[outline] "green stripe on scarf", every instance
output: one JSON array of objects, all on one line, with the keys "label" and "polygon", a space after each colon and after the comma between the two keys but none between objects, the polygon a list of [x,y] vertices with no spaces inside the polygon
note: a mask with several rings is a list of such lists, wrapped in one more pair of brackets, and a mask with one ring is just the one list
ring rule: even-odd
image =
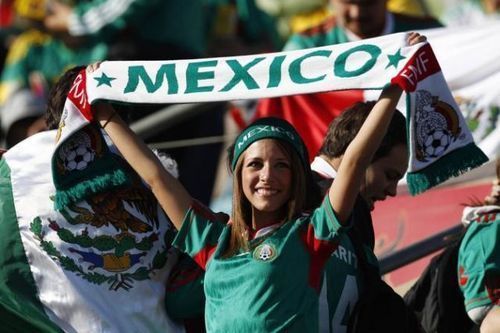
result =
[{"label": "green stripe on scarf", "polygon": [[26,257],[17,222],[17,216],[14,206],[10,174],[10,169],[4,159],[0,159],[0,166],[0,254],[0,308],[1,331],[6,332],[62,332],[49,318],[37,296],[38,292]]},{"label": "green stripe on scarf", "polygon": [[[73,142],[70,140],[62,143],[58,148],[53,158],[57,161],[53,163],[52,172],[54,184],[57,190],[54,199],[54,208],[59,211],[71,204],[78,202],[92,194],[104,192],[120,186],[130,186],[131,184],[126,169],[126,163],[119,157],[110,151],[99,128],[93,124],[82,128],[77,133],[81,136],[73,136]],[[65,161],[60,152],[64,149],[65,145],[69,146],[68,150],[74,152],[78,145],[84,143],[86,138],[92,144],[86,148],[95,153],[94,158],[89,162],[87,167],[82,170],[75,169],[69,170],[64,167]],[[60,171],[64,168],[64,172]]]},{"label": "green stripe on scarf", "polygon": [[430,188],[439,184],[452,177],[458,176],[488,161],[487,156],[473,143],[471,143],[444,155],[438,160],[425,168],[420,170],[417,172],[408,172],[406,177],[409,191],[412,196],[423,192]]}]

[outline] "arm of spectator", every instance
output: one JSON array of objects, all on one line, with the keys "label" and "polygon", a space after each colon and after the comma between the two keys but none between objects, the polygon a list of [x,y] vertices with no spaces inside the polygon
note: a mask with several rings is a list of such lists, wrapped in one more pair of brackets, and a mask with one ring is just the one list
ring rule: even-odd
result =
[{"label": "arm of spectator", "polygon": [[482,322],[480,328],[480,332],[483,333],[500,333],[500,306],[493,306],[486,316]]},{"label": "arm of spectator", "polygon": [[[341,223],[345,223],[350,215],[361,184],[364,179],[365,172],[388,129],[389,124],[403,91],[399,86],[392,85],[384,89],[379,99],[368,116],[354,139],[347,148],[332,185],[329,191],[329,196],[332,207]],[[410,33],[407,38],[408,45],[413,45],[426,40],[426,37],[422,36],[417,33]]]},{"label": "arm of spectator", "polygon": [[119,30],[125,27],[131,18],[136,19],[143,15],[157,4],[160,0],[93,0],[85,2],[80,2],[73,7],[71,7],[56,0],[52,2],[49,15],[45,19],[45,25],[48,30],[54,32],[66,32],[73,36],[86,36],[100,33],[105,28]]},{"label": "arm of spectator", "polygon": [[114,110],[110,104],[104,103],[99,103],[95,106],[95,118],[111,139],[125,159],[129,164],[150,187],[153,193],[164,210],[178,231],[182,225],[185,215],[192,202],[192,198],[182,184],[164,168],[160,161],[146,145],[127,125]]},{"label": "arm of spectator", "polygon": [[362,181],[363,181],[366,169],[371,161],[373,156],[386,132],[396,106],[402,94],[402,89],[396,85],[391,85],[382,92],[381,96],[366,119],[355,138],[349,145],[346,150],[343,158],[329,192],[329,196],[332,206],[341,224],[345,223],[350,215]]},{"label": "arm of spectator", "polygon": [[49,8],[47,12],[46,16],[44,20],[44,24],[47,30],[54,33],[63,33],[67,34],[69,25],[69,17],[72,12],[72,8],[68,5],[57,1],[53,1],[49,3]]}]

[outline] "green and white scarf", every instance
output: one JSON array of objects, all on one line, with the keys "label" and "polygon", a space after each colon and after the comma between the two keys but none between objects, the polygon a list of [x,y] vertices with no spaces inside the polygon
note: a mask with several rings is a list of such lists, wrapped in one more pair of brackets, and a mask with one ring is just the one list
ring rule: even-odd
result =
[{"label": "green and white scarf", "polygon": [[[75,83],[75,97],[72,101],[77,103],[86,121],[92,121],[92,112],[90,106],[94,101],[103,100],[131,103],[189,103],[270,97],[348,89],[379,90],[391,82],[397,84],[406,91],[408,142],[410,147],[409,166],[407,177],[410,194],[420,193],[450,178],[482,164],[488,159],[476,146],[459,109],[450,92],[431,47],[427,42],[410,47],[404,47],[405,34],[401,33],[356,42],[297,51],[235,57],[173,61],[127,62],[104,62],[97,71],[88,76],[84,72]],[[64,127],[61,135],[66,136],[70,133]],[[75,128],[78,124],[72,123],[71,128]]]}]

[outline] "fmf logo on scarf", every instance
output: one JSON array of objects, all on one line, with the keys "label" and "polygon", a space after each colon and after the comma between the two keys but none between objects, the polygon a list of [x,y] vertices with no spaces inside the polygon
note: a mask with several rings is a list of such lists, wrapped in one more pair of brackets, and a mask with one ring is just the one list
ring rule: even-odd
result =
[{"label": "fmf logo on scarf", "polygon": [[430,46],[427,44],[418,50],[406,65],[391,82],[399,84],[405,91],[415,91],[416,87],[419,82],[441,70],[434,54]]}]

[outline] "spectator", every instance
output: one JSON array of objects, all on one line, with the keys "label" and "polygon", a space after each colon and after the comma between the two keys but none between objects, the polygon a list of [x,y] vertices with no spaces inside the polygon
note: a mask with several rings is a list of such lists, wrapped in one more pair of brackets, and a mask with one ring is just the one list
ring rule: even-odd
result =
[{"label": "spectator", "polygon": [[[440,25],[435,19],[415,17],[387,12],[386,0],[360,1],[350,1],[331,0],[337,11],[337,16],[332,17],[321,24],[291,37],[286,45],[284,50],[291,50],[339,44],[364,38],[374,37],[393,32],[399,32],[409,29],[418,29]],[[264,116],[275,116],[285,118],[293,124],[306,141],[311,154],[316,154],[320,144],[317,139],[323,137],[330,122],[347,107],[369,95],[375,100],[377,91],[366,91],[362,93],[358,90],[341,91],[289,96],[260,100],[257,107],[256,118]],[[314,128],[312,132],[308,130],[303,120],[309,118],[308,113],[314,110],[318,115],[317,120],[318,126]]]},{"label": "spectator", "polygon": [[[51,90],[46,114],[48,131],[24,140],[4,154],[1,161],[0,189],[2,208],[0,216],[2,233],[13,238],[2,243],[1,271],[0,310],[3,319],[2,330],[12,332],[70,331],[79,332],[185,332],[184,328],[169,317],[163,306],[167,277],[177,258],[177,251],[171,246],[175,231],[150,191],[116,152],[109,140],[95,124],[82,128],[74,137],[56,148],[57,137],[56,128],[65,126],[65,119],[60,123],[67,94],[82,68],[75,67],[67,71]],[[83,191],[83,196],[59,210],[54,210],[55,177],[73,180],[72,189],[99,182],[100,190]],[[72,173],[75,169],[67,168],[59,163],[53,174],[51,167],[51,153],[60,148],[54,156],[76,156],[78,149],[84,148],[92,157],[84,168],[85,175]],[[117,166],[129,181],[125,186],[103,188],[102,173],[116,171]],[[175,178],[177,174],[175,162],[160,155],[161,167]],[[22,223],[32,224],[23,235],[6,231],[23,229]],[[22,251],[11,251],[14,244]],[[9,283],[22,276],[21,282]],[[22,203],[14,202],[14,196]],[[14,162],[21,160],[20,165]]]},{"label": "spectator", "polygon": [[72,37],[60,34],[49,34],[41,25],[44,13],[39,7],[33,6],[28,6],[26,2],[18,2],[16,8],[18,17],[22,19],[27,29],[17,37],[10,46],[0,80],[0,121],[4,138],[9,148],[27,136],[43,129],[42,121],[48,91],[62,73],[68,68],[104,59],[108,48],[102,43]]},{"label": "spectator", "polygon": [[[125,5],[121,0],[94,0],[82,1],[71,7],[59,1],[53,2],[51,12],[43,22],[49,31],[66,34],[76,37],[82,37],[105,41],[110,45],[107,60],[165,60],[198,58],[206,54],[206,25],[203,1],[197,0],[174,1],[170,0],[139,0],[127,1]],[[222,147],[218,144],[173,149],[168,151],[178,163],[182,170],[181,181],[203,202],[209,204],[217,161]],[[201,113],[178,125],[148,139],[149,142],[159,142],[189,139],[194,137],[217,136],[222,135],[222,117],[225,110],[221,109],[211,112]],[[141,112],[130,112],[130,120],[134,121],[159,111],[165,105],[140,105]],[[201,174],[197,171],[202,164],[207,172]]]},{"label": "spectator", "polygon": [[[364,177],[364,181],[359,188],[359,195],[356,201],[351,218],[352,229],[346,234],[340,237],[339,249],[335,252],[327,263],[322,289],[320,305],[322,332],[346,332],[347,326],[347,319],[351,314],[364,286],[362,276],[363,272],[359,264],[356,248],[358,244],[354,242],[353,238],[361,240],[364,253],[373,269],[379,274],[378,262],[374,253],[374,234],[370,211],[373,210],[376,201],[384,200],[389,196],[395,196],[398,181],[402,178],[406,171],[408,165],[407,158],[408,154],[405,119],[401,112],[395,112],[388,130],[367,169]],[[336,176],[338,168],[348,146],[356,135],[373,108],[374,102],[359,102],[345,111],[330,124],[318,156],[316,156],[311,165],[316,181],[324,191]]]},{"label": "spectator", "polygon": [[[6,145],[10,147],[30,133],[43,129],[36,126],[41,122],[32,123],[42,115],[47,91],[64,70],[75,65],[83,65],[104,59],[115,60],[160,60],[198,58],[205,54],[206,34],[203,2],[198,0],[173,1],[169,0],[136,0],[130,1],[108,0],[76,1],[72,7],[64,1],[52,0],[48,12],[42,17],[43,29],[48,34],[37,31],[29,39],[29,43],[13,47],[7,68],[3,74],[4,100],[0,99],[1,116],[5,135],[8,140]],[[182,148],[169,151],[184,171],[181,176],[183,181],[203,202],[209,203],[217,160],[221,147],[217,145]],[[172,129],[148,139],[153,142],[186,139],[196,136],[213,136],[222,135],[222,109],[210,115],[204,113],[200,114]],[[149,106],[144,105],[141,112],[130,113],[130,120],[133,121],[155,112],[164,106]],[[203,162],[208,172],[201,175],[196,170]],[[22,106],[22,109],[12,108],[12,105]],[[25,54],[16,50],[25,50]],[[33,82],[32,77],[38,78]]]},{"label": "spectator", "polygon": [[462,1],[446,1],[444,13],[442,14],[441,19],[446,26],[458,26],[483,24],[488,21],[494,21],[500,19],[500,1],[496,0],[464,0]]},{"label": "spectator", "polygon": [[336,14],[319,25],[292,36],[285,46],[284,50],[292,50],[336,44],[379,36],[392,33],[431,28],[440,27],[441,25],[438,21],[430,17],[421,17],[392,13],[387,10],[387,0],[381,0],[362,1],[344,0],[331,0]]},{"label": "spectator", "polygon": [[[121,1],[111,0],[77,1],[72,8],[63,1],[54,0],[49,2],[48,10],[41,17],[38,9],[36,15],[26,14],[38,30],[31,30],[22,35],[12,47],[1,79],[0,102],[2,118],[7,117],[3,126],[5,135],[9,136],[7,132],[17,120],[23,125],[16,136],[21,138],[28,132],[26,127],[32,124],[25,119],[35,119],[43,115],[43,109],[38,106],[44,104],[48,90],[63,71],[75,65],[83,65],[104,59],[117,60],[161,60],[202,57],[205,49],[205,30],[202,3],[196,0],[178,2],[174,1],[154,1],[134,0],[125,4]],[[24,107],[23,111],[9,109],[11,104]],[[33,72],[40,78],[34,87],[32,80]],[[9,140],[8,146],[15,144],[17,140]],[[12,97],[14,102],[7,102]]]},{"label": "spectator", "polygon": [[492,332],[500,332],[500,247],[497,239],[500,232],[500,159],[498,159],[496,168],[497,178],[493,183],[491,194],[486,197],[484,201],[465,208],[463,213],[462,222],[468,227],[460,245],[458,259],[458,280],[465,299],[464,305],[468,315],[480,328],[481,333]]},{"label": "spectator", "polygon": [[[374,235],[370,212],[377,200],[383,200],[388,196],[395,196],[397,183],[403,176],[407,168],[407,149],[404,117],[400,113],[396,113],[391,123],[391,128],[367,170],[364,183],[359,189],[359,195],[352,217],[353,228],[351,232],[342,236],[339,249],[328,262],[320,302],[321,330],[325,332],[347,332],[348,318],[358,301],[363,280],[362,271],[358,264],[357,251],[364,251],[372,270],[379,275],[378,262],[373,252],[374,246]],[[292,50],[337,44],[399,32],[429,28],[440,27],[440,23],[433,18],[412,16],[388,11],[386,0],[361,1],[343,0],[331,0],[336,14],[321,24],[292,36],[285,46],[285,50]],[[312,169],[322,176],[317,178],[320,183],[328,183],[337,175],[335,171],[348,144],[362,124],[372,104],[359,103],[337,121],[333,121],[330,125],[318,157],[313,161]]]},{"label": "spectator", "polygon": [[196,58],[205,54],[205,34],[202,2],[197,0],[174,1],[164,0],[134,0],[125,2],[118,0],[102,0],[80,1],[73,6],[66,5],[63,1],[55,0],[50,3],[50,10],[44,21],[44,25],[49,32],[102,41],[111,44],[108,56],[109,60],[160,60]]}]

